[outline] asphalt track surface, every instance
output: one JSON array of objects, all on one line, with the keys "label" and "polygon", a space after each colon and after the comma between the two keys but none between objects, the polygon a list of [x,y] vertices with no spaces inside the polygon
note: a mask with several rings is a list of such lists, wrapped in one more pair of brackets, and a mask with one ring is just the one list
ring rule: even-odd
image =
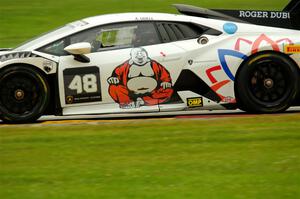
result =
[{"label": "asphalt track surface", "polygon": [[[65,116],[44,116],[39,119],[36,123],[24,125],[40,125],[44,126],[61,125],[70,125],[93,124],[109,123],[122,122],[139,122],[149,120],[161,120],[184,119],[213,119],[230,118],[253,117],[258,116],[254,114],[249,114],[240,110],[223,110],[205,111],[186,111],[172,112],[154,113],[122,114],[114,114],[92,115],[87,115]],[[283,113],[277,114],[268,114],[271,115],[278,115],[276,116],[291,114],[300,114],[300,107],[292,107]],[[10,126],[12,127],[17,125],[10,125],[4,124],[0,119],[0,127]]]}]

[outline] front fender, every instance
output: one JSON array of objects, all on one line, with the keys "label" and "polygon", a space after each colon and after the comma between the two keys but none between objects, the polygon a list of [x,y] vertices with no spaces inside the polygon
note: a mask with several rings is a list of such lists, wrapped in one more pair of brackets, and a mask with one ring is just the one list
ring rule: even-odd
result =
[{"label": "front fender", "polygon": [[53,74],[57,72],[57,66],[58,66],[57,62],[51,60],[40,56],[35,54],[31,52],[11,52],[4,54],[0,55],[0,69],[5,68],[3,67],[8,67],[11,65],[24,64],[31,65],[38,68],[46,74]]}]

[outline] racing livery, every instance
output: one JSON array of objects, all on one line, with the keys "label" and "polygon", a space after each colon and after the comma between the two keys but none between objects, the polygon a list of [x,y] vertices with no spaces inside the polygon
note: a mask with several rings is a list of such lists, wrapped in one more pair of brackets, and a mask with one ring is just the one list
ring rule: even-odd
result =
[{"label": "racing livery", "polygon": [[131,51],[131,59],[127,61],[113,71],[113,75],[108,80],[110,85],[109,90],[110,95],[115,101],[115,102],[119,103],[121,108],[132,107],[138,107],[141,105],[152,105],[161,104],[169,100],[173,92],[171,78],[169,72],[161,65],[155,61],[149,59],[146,50],[142,48],[133,48]]},{"label": "racing livery", "polygon": [[[0,117],[4,122],[15,123],[33,122],[45,114],[65,115],[120,113],[161,112],[187,110],[222,110],[239,108],[247,112],[262,113],[272,113],[281,112],[293,105],[298,105],[300,92],[299,82],[300,74],[300,28],[297,23],[299,15],[300,2],[293,0],[283,12],[259,11],[236,11],[210,10],[184,5],[174,5],[182,15],[155,13],[132,13],[101,15],[74,22],[28,42],[14,49],[0,49]],[[272,20],[277,17],[289,22],[281,25]],[[262,18],[268,22],[265,26],[256,21]]]}]

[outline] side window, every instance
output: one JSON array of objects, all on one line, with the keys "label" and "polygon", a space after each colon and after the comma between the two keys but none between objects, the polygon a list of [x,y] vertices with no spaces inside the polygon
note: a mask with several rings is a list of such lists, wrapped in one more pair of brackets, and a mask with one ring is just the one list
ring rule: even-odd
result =
[{"label": "side window", "polygon": [[157,44],[162,42],[160,40],[160,39],[156,30],[156,28],[152,22],[141,22],[138,26],[138,28],[135,33],[135,38],[133,39],[133,43],[132,43],[134,47],[144,46]]},{"label": "side window", "polygon": [[105,50],[119,49],[122,48],[135,47],[151,45],[155,44],[160,43],[159,37],[157,32],[153,23],[149,22],[138,22],[133,23],[125,23],[103,26],[97,34],[95,40],[91,43],[93,47],[93,52]]},{"label": "side window", "polygon": [[63,49],[71,43],[66,41],[70,41],[66,38],[64,39],[62,39],[47,45],[39,49],[38,50],[38,51],[50,54],[59,56],[66,55],[67,55],[67,52],[63,51],[65,50]]},{"label": "side window", "polygon": [[200,36],[204,31],[202,27],[199,27],[193,24],[187,23],[183,23],[165,22],[161,22],[157,23],[158,30],[161,35],[164,42],[170,42],[188,39],[196,38]]},{"label": "side window", "polygon": [[192,23],[188,23],[180,22],[182,23],[172,22],[160,22],[156,23],[158,30],[162,38],[163,42],[170,42],[184,40],[196,38],[200,36],[204,33],[208,34],[210,32],[208,32],[209,30],[212,34],[217,35],[222,34],[222,33],[216,30],[203,26],[197,25]]},{"label": "side window", "polygon": [[107,48],[115,48],[130,47],[132,44],[133,40],[135,36],[135,33],[138,28],[135,24],[131,26],[117,27],[104,27],[99,33],[96,37],[96,38],[93,45],[96,51],[99,50]]},{"label": "side window", "polygon": [[92,48],[92,52],[96,52],[104,50],[110,50],[123,48],[144,46],[149,45],[160,43],[160,39],[153,23],[149,22],[138,22],[133,23],[124,23],[107,25],[86,30],[72,35],[47,45],[38,50],[42,52],[60,56],[68,54],[62,49],[71,44],[82,42],[87,42],[91,44]]}]

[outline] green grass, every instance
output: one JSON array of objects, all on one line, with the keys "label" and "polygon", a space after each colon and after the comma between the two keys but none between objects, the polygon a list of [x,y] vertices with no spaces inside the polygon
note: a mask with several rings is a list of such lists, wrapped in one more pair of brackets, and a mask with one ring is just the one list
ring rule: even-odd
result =
[{"label": "green grass", "polygon": [[84,198],[93,199],[180,199],[184,198],[207,199],[293,199],[300,198],[300,114],[295,114],[281,116],[267,116],[247,117],[239,119],[197,120],[135,120],[120,122],[104,122],[99,124],[64,126],[24,126],[0,127],[0,198],[7,199],[80,199]]},{"label": "green grass", "polygon": [[[300,198],[300,115],[287,115],[285,116],[261,116],[254,118],[211,120],[161,120],[147,121],[141,120],[116,123],[105,122],[97,125],[51,126],[0,126],[0,198],[7,199],[97,199],[101,198],[126,199],[180,199],[184,198],[225,199],[291,199]],[[0,47],[12,47],[39,34],[78,19],[99,14],[135,11],[177,12],[170,5],[174,3],[182,3],[214,8],[231,8],[281,10],[289,0],[276,0],[270,1],[252,0],[247,2],[240,0],[184,0],[145,0],[141,1],[133,0],[128,1],[122,0],[64,0],[60,1],[52,0],[0,0]]]},{"label": "green grass", "polygon": [[132,0],[128,1],[124,0],[63,0],[59,1],[55,0],[32,0],[28,1],[22,0],[0,0],[0,47],[13,47],[33,37],[67,23],[76,20],[86,17],[107,13],[129,12],[138,11],[171,12],[177,12],[171,5],[175,3],[182,3],[211,8],[224,8],[257,9],[280,10],[287,4],[288,0],[275,0],[271,1],[253,0],[248,1],[236,0],[183,0]]}]

